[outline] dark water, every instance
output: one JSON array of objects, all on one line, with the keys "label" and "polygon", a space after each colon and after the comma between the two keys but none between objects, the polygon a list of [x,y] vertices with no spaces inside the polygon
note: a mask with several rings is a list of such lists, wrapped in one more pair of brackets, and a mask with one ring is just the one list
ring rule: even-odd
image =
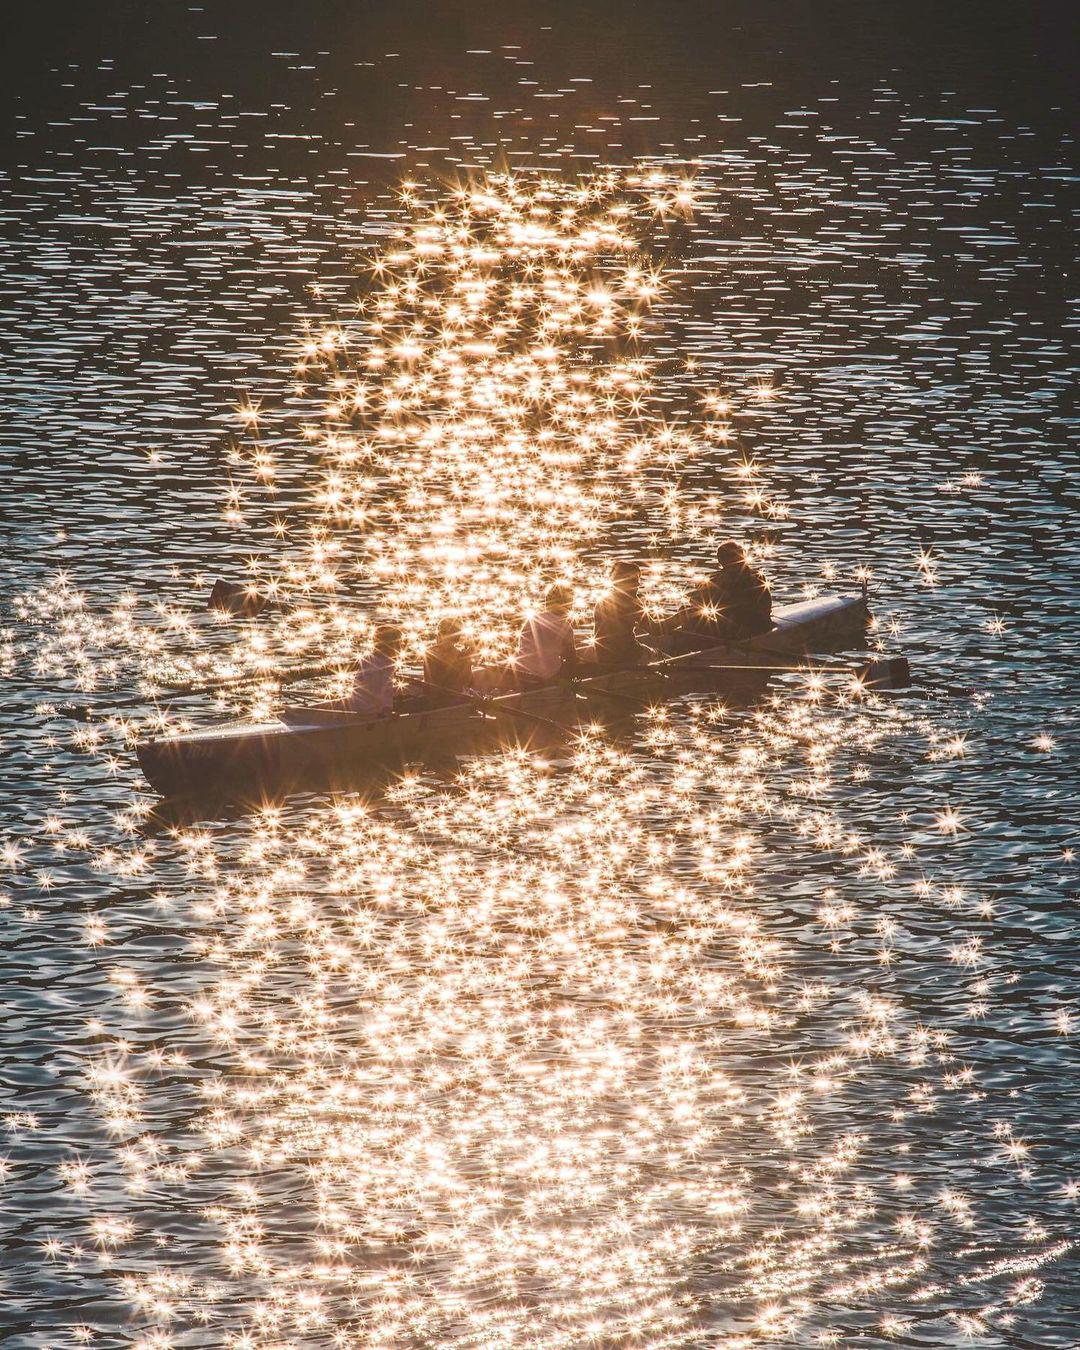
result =
[{"label": "dark water", "polygon": [[[527,8],[239,9],[101,6],[30,31],[10,81],[2,214],[3,833],[3,1277],[0,1323],[11,1346],[112,1345],[1077,1345],[1076,1204],[1075,695],[1077,562],[1072,255],[1076,160],[1068,11],[784,6]],[[934,697],[815,709],[781,679],[778,703],[713,721],[699,698],[554,763],[499,757],[344,804],[319,797],[148,841],[138,827],[147,794],[121,729],[55,717],[50,702],[150,716],[140,685],[163,659],[219,661],[242,637],[199,612],[209,578],[310,565],[296,537],[276,538],[271,519],[303,510],[318,458],[300,435],[310,395],[290,392],[299,328],[348,323],[407,211],[397,188],[409,176],[436,205],[488,172],[547,170],[561,182],[609,163],[631,174],[644,163],[695,183],[694,211],[634,209],[664,282],[645,335],[657,415],[693,427],[704,391],[731,396],[733,443],[708,438],[653,462],[633,500],[578,521],[562,495],[545,517],[526,493],[505,495],[500,547],[549,550],[587,584],[613,550],[652,550],[659,592],[705,560],[718,529],[758,539],[779,598],[847,585],[869,568],[880,644],[906,653]],[[376,530],[345,532],[351,595],[369,604],[389,585],[369,565],[430,508],[402,495],[411,471],[395,468],[379,488],[393,503]],[[233,412],[255,401],[278,464],[278,497],[258,499]],[[227,710],[192,695],[164,702],[201,724]],[[421,531],[401,554],[431,596]],[[595,446],[577,468],[590,489],[604,484]],[[229,481],[243,485],[244,511],[223,516]],[[295,627],[263,625],[278,656]]]}]

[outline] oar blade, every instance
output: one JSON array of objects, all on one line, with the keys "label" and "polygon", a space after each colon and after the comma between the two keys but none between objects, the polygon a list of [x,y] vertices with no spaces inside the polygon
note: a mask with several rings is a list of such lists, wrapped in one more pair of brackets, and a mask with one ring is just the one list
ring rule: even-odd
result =
[{"label": "oar blade", "polygon": [[892,656],[871,661],[862,666],[857,674],[858,684],[864,688],[877,690],[888,689],[904,689],[911,688],[913,683],[908,659],[903,656]]}]

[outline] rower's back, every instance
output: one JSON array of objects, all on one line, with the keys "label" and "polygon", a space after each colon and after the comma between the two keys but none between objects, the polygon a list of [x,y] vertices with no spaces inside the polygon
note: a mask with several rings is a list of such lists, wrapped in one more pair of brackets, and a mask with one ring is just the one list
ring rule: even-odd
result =
[{"label": "rower's back", "polygon": [[527,619],[520,633],[517,653],[514,661],[519,677],[527,682],[547,682],[566,669],[572,669],[576,661],[576,648],[573,628],[569,619],[570,593],[564,586],[553,586],[547,593],[543,611]]},{"label": "rower's back", "polygon": [[771,594],[766,577],[751,565],[742,548],[734,541],[726,541],[717,548],[717,569],[691,593],[690,603],[679,623],[679,628],[685,633],[709,640],[725,641],[740,640],[768,631],[771,626]]},{"label": "rower's back", "polygon": [[635,629],[643,619],[638,591],[640,574],[636,564],[621,562],[614,567],[612,590],[594,607],[594,656],[600,666],[636,665],[642,656]]},{"label": "rower's back", "polygon": [[351,690],[343,704],[348,710],[366,716],[386,716],[393,710],[395,694],[394,675],[402,641],[401,630],[391,625],[382,625],[376,629],[372,650],[355,664]]},{"label": "rower's back", "polygon": [[353,672],[351,688],[344,705],[349,711],[366,716],[383,716],[392,712],[394,701],[394,678],[395,664],[393,658],[384,651],[375,650],[357,662]]},{"label": "rower's back", "polygon": [[429,707],[446,706],[456,701],[473,683],[472,653],[465,644],[458,626],[453,620],[443,620],[436,641],[425,655],[423,680],[426,686],[426,700]]},{"label": "rower's back", "polygon": [[745,559],[723,565],[714,576],[714,587],[718,604],[733,637],[746,638],[768,631],[772,625],[771,610],[771,592],[764,576]]}]

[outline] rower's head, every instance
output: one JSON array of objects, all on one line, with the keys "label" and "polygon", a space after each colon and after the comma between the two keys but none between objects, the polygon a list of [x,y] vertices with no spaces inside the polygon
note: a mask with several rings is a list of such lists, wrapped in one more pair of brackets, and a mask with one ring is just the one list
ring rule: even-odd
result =
[{"label": "rower's head", "polygon": [[381,625],[375,629],[374,642],[374,650],[395,659],[400,651],[403,639],[401,629],[393,625]]},{"label": "rower's head", "polygon": [[545,607],[548,611],[565,615],[569,612],[572,602],[572,594],[570,588],[564,584],[558,583],[549,588],[545,597]]},{"label": "rower's head", "polygon": [[716,550],[717,563],[722,567],[727,566],[737,566],[746,564],[746,555],[744,550],[738,542],[729,539],[721,543]]},{"label": "rower's head", "polygon": [[613,564],[612,575],[614,586],[619,592],[632,594],[637,592],[640,581],[640,568],[638,564],[629,560],[618,560]]},{"label": "rower's head", "polygon": [[458,640],[462,634],[461,621],[451,616],[440,620],[437,630],[437,641],[442,642],[452,642]]}]

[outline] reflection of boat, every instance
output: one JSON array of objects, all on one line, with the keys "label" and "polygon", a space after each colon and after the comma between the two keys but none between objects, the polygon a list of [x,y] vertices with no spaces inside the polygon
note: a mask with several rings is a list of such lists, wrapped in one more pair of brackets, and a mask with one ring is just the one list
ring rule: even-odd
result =
[{"label": "reflection of boat", "polygon": [[215,795],[264,786],[344,779],[381,764],[465,753],[515,732],[526,734],[530,723],[523,714],[531,714],[537,727],[544,718],[578,721],[578,710],[589,705],[591,718],[603,704],[655,698],[668,688],[709,687],[721,677],[714,667],[724,666],[723,679],[742,678],[736,667],[745,666],[747,678],[778,658],[833,646],[861,632],[868,616],[864,598],[850,595],[828,597],[777,609],[772,630],[743,642],[712,648],[677,661],[622,669],[562,684],[429,710],[372,718],[326,708],[284,710],[278,722],[220,727],[141,742],[137,748],[138,762],[151,785],[165,796]]}]

